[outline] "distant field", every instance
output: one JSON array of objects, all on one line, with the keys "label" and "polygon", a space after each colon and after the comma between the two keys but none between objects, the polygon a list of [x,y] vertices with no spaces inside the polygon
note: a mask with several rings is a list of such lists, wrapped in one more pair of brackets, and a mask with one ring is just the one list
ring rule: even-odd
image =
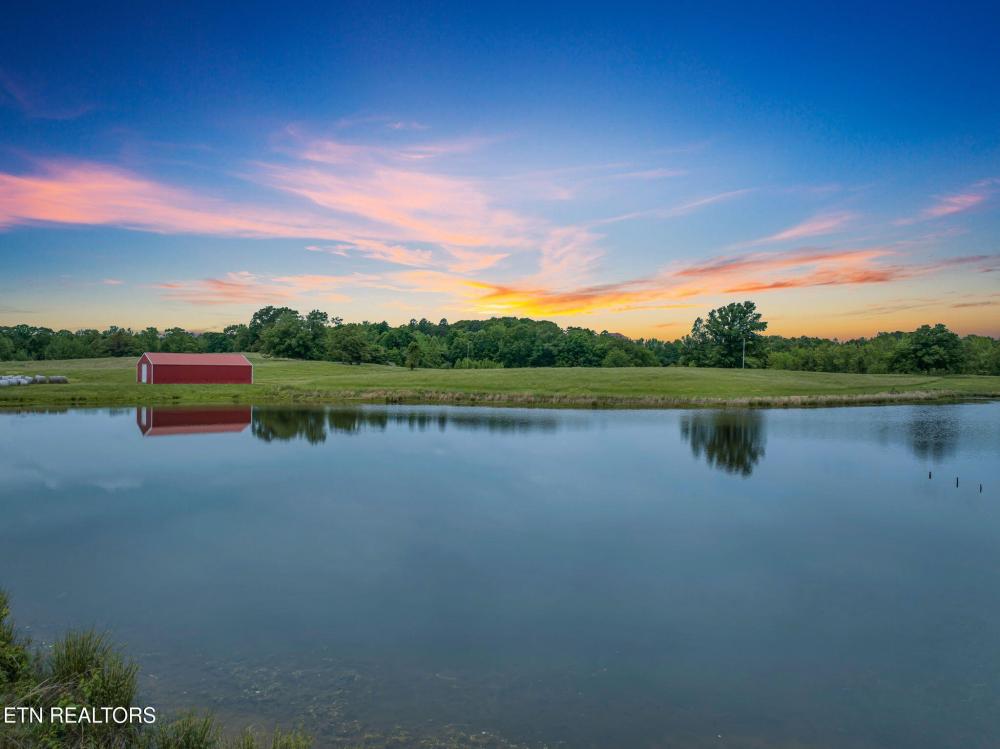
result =
[{"label": "distant field", "polygon": [[741,404],[754,405],[809,405],[910,400],[944,400],[975,396],[1000,397],[1000,377],[970,376],[864,375],[756,370],[730,370],[683,368],[558,368],[467,370],[408,369],[381,365],[354,366],[334,363],[271,359],[250,355],[255,367],[255,384],[238,386],[182,385],[140,385],[135,383],[135,359],[97,359],[33,362],[0,362],[0,374],[62,374],[70,378],[72,384],[19,386],[0,389],[0,407],[92,405],[129,405],[243,403],[315,403],[352,401],[603,407],[646,407]]}]

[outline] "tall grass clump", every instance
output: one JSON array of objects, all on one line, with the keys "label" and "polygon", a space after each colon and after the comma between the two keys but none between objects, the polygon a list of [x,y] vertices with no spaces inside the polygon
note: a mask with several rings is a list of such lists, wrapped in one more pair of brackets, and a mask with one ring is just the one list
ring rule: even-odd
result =
[{"label": "tall grass clump", "polygon": [[46,720],[0,725],[0,749],[309,749],[313,741],[303,733],[276,731],[266,738],[248,730],[233,738],[227,738],[212,716],[185,715],[166,723],[158,714],[155,724],[49,722],[51,708],[135,708],[138,666],[123,656],[104,635],[91,631],[69,633],[55,643],[48,652],[33,650],[30,641],[18,635],[10,616],[8,595],[0,589],[0,706],[41,709]]}]

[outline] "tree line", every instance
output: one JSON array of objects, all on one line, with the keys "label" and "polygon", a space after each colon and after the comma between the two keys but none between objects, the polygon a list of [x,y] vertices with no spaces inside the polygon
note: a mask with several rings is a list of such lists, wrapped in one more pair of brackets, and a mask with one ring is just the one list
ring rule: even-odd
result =
[{"label": "tree line", "polygon": [[304,315],[288,307],[267,306],[255,312],[246,324],[231,325],[218,332],[193,333],[177,326],[161,331],[151,326],[139,331],[113,326],[105,330],[55,330],[23,324],[0,328],[0,360],[33,360],[139,356],[146,351],[216,353],[237,351],[256,352],[277,357],[432,368],[614,367],[686,366],[767,368],[811,371],[869,373],[943,373],[1000,374],[1000,340],[976,335],[961,337],[941,324],[843,341],[812,337],[789,338],[766,334],[767,323],[752,301],[722,306],[695,320],[690,333],[677,340],[630,339],[620,334],[577,327],[562,328],[553,322],[511,317],[433,323],[425,318],[394,327],[385,322],[347,323],[316,309]]}]

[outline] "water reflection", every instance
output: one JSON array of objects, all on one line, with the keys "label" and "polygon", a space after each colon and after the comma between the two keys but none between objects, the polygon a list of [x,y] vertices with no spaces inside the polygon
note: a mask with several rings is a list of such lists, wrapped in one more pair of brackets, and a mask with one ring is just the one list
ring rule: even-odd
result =
[{"label": "water reflection", "polygon": [[136,422],[143,436],[153,436],[237,432],[243,432],[251,422],[252,409],[248,406],[230,407],[166,408],[154,408],[140,407],[135,409]]},{"label": "water reflection", "polygon": [[958,421],[954,413],[941,409],[937,411],[924,409],[916,412],[907,425],[909,444],[914,454],[921,459],[939,461],[952,456],[956,453],[960,431]]},{"label": "water reflection", "polygon": [[265,442],[302,439],[312,444],[323,443],[330,433],[354,434],[364,430],[383,431],[390,425],[407,427],[412,431],[424,431],[433,428],[443,432],[448,428],[499,432],[555,431],[561,426],[566,426],[573,421],[545,414],[510,414],[491,412],[475,413],[412,409],[393,411],[382,409],[339,408],[315,409],[255,408],[253,412],[252,434]]},{"label": "water reflection", "polygon": [[439,409],[406,408],[398,410],[366,408],[314,408],[248,407],[225,408],[159,407],[141,407],[135,409],[136,422],[143,435],[184,434],[201,434],[215,432],[240,432],[250,425],[253,436],[265,442],[303,440],[311,444],[322,444],[331,433],[355,434],[364,430],[383,431],[390,425],[406,427],[413,431],[452,429],[497,432],[554,432],[561,428],[587,428],[591,422],[569,413],[554,414],[542,412],[450,411]]},{"label": "water reflection", "polygon": [[[760,411],[531,411],[419,406],[253,409],[243,432],[184,439],[140,440],[134,412],[76,409],[61,414],[0,414],[0,585],[10,589],[18,621],[43,642],[70,628],[94,626],[125,646],[142,664],[139,700],[170,716],[191,708],[214,709],[229,725],[304,725],[321,746],[750,747],[833,749],[987,747],[1000,732],[1000,629],[1000,501],[993,477],[1000,448],[1000,403]],[[911,444],[955,448],[931,481]],[[208,427],[190,422],[192,410],[158,409],[149,426]],[[933,416],[949,424],[929,435]]]},{"label": "water reflection", "polygon": [[709,465],[729,473],[750,477],[754,468],[765,455],[765,429],[763,412],[754,410],[740,411],[716,411],[694,412],[683,415],[680,421],[681,436],[690,443],[695,458],[703,457]]}]

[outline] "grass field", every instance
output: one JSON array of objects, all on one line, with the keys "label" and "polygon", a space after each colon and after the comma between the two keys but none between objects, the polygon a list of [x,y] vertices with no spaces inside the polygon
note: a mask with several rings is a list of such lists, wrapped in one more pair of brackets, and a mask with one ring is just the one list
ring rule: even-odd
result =
[{"label": "grass field", "polygon": [[324,362],[271,359],[250,355],[255,367],[255,385],[140,385],[135,383],[135,359],[106,359],[0,363],[0,374],[61,374],[71,378],[69,385],[35,385],[0,388],[0,408],[32,407],[252,403],[323,403],[344,401],[602,407],[658,407],[704,405],[799,405],[934,400],[1000,396],[1000,377],[836,374],[766,370],[729,370],[682,368],[559,368],[464,370],[408,369],[377,365],[354,366]]}]

